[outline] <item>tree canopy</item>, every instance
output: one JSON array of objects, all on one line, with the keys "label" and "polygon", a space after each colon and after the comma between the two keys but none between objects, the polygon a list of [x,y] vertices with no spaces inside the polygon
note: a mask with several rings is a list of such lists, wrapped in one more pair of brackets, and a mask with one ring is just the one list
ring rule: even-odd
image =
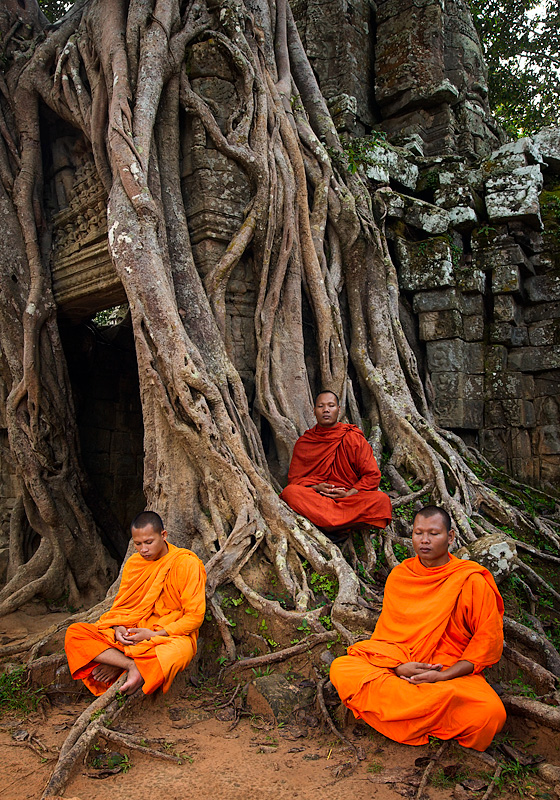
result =
[{"label": "tree canopy", "polygon": [[489,97],[491,106],[499,121],[511,136],[527,135],[546,125],[559,124],[560,112],[558,101],[560,94],[560,6],[558,0],[470,0],[474,23],[479,33],[488,67]]}]

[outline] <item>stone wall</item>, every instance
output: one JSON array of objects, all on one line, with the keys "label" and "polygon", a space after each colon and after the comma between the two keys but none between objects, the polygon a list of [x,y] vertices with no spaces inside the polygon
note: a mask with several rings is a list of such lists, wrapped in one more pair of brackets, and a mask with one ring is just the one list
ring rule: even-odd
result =
[{"label": "stone wall", "polygon": [[372,2],[341,0],[298,0],[294,7],[294,15],[313,67],[339,130],[361,136],[375,128],[386,132],[395,143],[418,142],[425,155],[460,154],[470,159],[487,155],[506,139],[491,117],[487,96],[486,71],[479,41],[466,0],[379,0]]},{"label": "stone wall", "polygon": [[480,447],[491,461],[525,482],[540,484],[557,493],[560,476],[560,227],[560,145],[558,130],[544,130],[534,140],[524,139],[503,146],[471,168],[455,157],[420,160],[409,153],[408,160],[420,168],[416,191],[430,201],[402,192],[402,170],[389,170],[388,186],[379,187],[379,154],[370,155],[373,166],[365,170],[386,202],[389,236],[403,296],[403,322],[426,378],[436,422]]}]

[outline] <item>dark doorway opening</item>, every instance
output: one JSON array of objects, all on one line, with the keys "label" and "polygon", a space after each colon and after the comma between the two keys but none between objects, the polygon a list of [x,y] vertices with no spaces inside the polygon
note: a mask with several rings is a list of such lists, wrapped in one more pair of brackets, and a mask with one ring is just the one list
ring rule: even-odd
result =
[{"label": "dark doorway opening", "polygon": [[100,508],[103,519],[97,520],[107,537],[106,545],[114,556],[123,560],[129,535],[128,530],[131,519],[146,507],[143,491],[143,425],[137,366],[131,322],[125,308],[125,314],[116,319],[105,313],[75,326],[60,320],[61,336],[70,375],[80,439],[82,461],[99,501],[90,506],[96,517],[95,505]]}]

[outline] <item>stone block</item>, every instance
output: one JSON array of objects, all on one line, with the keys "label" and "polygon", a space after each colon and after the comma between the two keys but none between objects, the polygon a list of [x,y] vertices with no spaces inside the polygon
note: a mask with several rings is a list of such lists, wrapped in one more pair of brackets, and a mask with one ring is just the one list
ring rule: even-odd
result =
[{"label": "stone block", "polygon": [[486,347],[485,358],[485,371],[488,378],[499,374],[505,371],[507,366],[507,360],[508,352],[506,348],[500,345]]},{"label": "stone block", "polygon": [[516,167],[533,164],[541,164],[542,160],[540,148],[535,142],[534,138],[523,137],[512,142],[508,142],[493,152],[485,165],[486,170],[491,174],[502,171],[509,171]]},{"label": "stone block", "polygon": [[484,316],[484,303],[482,295],[479,293],[471,293],[461,295],[461,310],[463,314],[469,316],[475,315]]},{"label": "stone block", "polygon": [[554,126],[549,126],[540,129],[537,133],[533,135],[533,141],[538,148],[546,166],[554,173],[560,174],[560,127]]},{"label": "stone block", "polygon": [[109,452],[111,443],[111,431],[98,428],[84,427],[80,429],[80,437],[83,449],[90,453],[98,453]]},{"label": "stone block", "polygon": [[492,270],[492,292],[497,294],[511,292],[518,292],[521,287],[521,281],[519,268],[516,264],[506,263],[494,267]]},{"label": "stone block", "polygon": [[485,401],[484,425],[487,427],[500,427],[509,426],[527,428],[531,428],[535,426],[535,412],[533,404],[527,400],[515,399],[498,399]]},{"label": "stone block", "polygon": [[465,315],[463,318],[463,336],[466,342],[471,342],[482,341],[484,334],[484,318],[480,315]]},{"label": "stone block", "polygon": [[556,301],[560,300],[560,274],[548,274],[535,276],[528,278],[525,283],[525,287],[530,301],[537,303]]},{"label": "stone block", "polygon": [[484,293],[486,280],[484,272],[477,268],[471,263],[467,266],[455,268],[455,276],[457,288],[464,292],[469,292]]},{"label": "stone block", "polygon": [[462,304],[462,299],[460,293],[453,288],[430,291],[426,291],[415,294],[413,301],[413,309],[415,313],[442,311],[454,309],[461,310]]},{"label": "stone block", "polygon": [[376,145],[369,150],[364,158],[365,164],[364,170],[367,177],[377,182],[387,183],[391,180],[407,189],[414,190],[417,184],[419,169],[410,159],[410,153],[402,148],[394,148],[387,145]]},{"label": "stone block", "polygon": [[560,397],[560,375],[554,372],[550,373],[544,373],[540,374],[534,381],[535,385],[534,392],[534,397],[545,397],[549,396],[554,397]]},{"label": "stone block", "polygon": [[429,203],[419,200],[409,198],[405,208],[404,218],[406,223],[429,234],[434,235],[445,233],[449,229],[450,220],[448,212]]},{"label": "stone block", "polygon": [[420,339],[424,341],[429,341],[443,339],[450,339],[462,336],[463,330],[463,321],[460,312],[456,310],[449,310],[445,311],[436,311],[419,313],[419,331]]},{"label": "stone block", "polygon": [[481,375],[470,375],[459,372],[432,373],[432,381],[435,393],[434,412],[438,422],[441,426],[449,428],[478,429],[482,425],[484,405],[483,396],[483,380]]},{"label": "stone block", "polygon": [[490,327],[490,341],[493,343],[504,344],[515,347],[521,347],[529,344],[528,333],[526,327],[518,327],[506,322],[493,323]]},{"label": "stone block", "polygon": [[300,687],[290,682],[282,675],[276,674],[257,677],[249,683],[246,702],[249,709],[254,713],[281,722],[287,722],[298,708],[309,706],[313,702],[315,693],[312,687]]},{"label": "stone block", "polygon": [[510,369],[525,372],[539,372],[547,370],[560,369],[560,348],[553,346],[545,346],[543,347],[523,347],[512,350],[509,354],[508,359],[508,365]]},{"label": "stone block", "polygon": [[464,231],[474,228],[478,223],[478,218],[474,209],[470,207],[457,205],[449,209],[449,218],[451,227],[458,230]]},{"label": "stone block", "polygon": [[137,472],[137,458],[133,453],[115,452],[111,454],[111,471],[120,477],[131,476],[136,476]]},{"label": "stone block", "polygon": [[512,459],[518,459],[522,461],[530,462],[532,458],[532,452],[531,437],[529,431],[522,428],[513,428],[511,431],[511,449]]},{"label": "stone block", "polygon": [[553,425],[560,429],[560,395],[554,396],[546,396],[536,398],[535,403],[537,415],[537,424],[541,426]]},{"label": "stone block", "polygon": [[420,242],[410,242],[399,237],[395,241],[396,258],[399,268],[399,283],[402,289],[414,291],[424,289],[454,286],[453,262],[449,242],[443,238],[435,238]]},{"label": "stone block", "polygon": [[484,370],[483,345],[479,343],[465,342],[460,339],[451,339],[431,342],[427,342],[428,369],[432,372],[462,372],[466,374],[481,374]]},{"label": "stone block", "polygon": [[533,346],[540,347],[550,345],[560,345],[560,318],[553,320],[545,320],[529,327],[529,343]]},{"label": "stone block", "polygon": [[516,325],[521,322],[522,312],[514,297],[510,294],[495,294],[494,299],[494,319],[498,322],[509,322]]},{"label": "stone block", "polygon": [[533,376],[523,374],[519,372],[512,372],[498,371],[494,372],[488,371],[485,377],[485,394],[486,398],[505,399],[519,399],[532,400],[535,396],[535,386]]},{"label": "stone block", "polygon": [[480,446],[483,453],[494,465],[505,467],[508,462],[509,438],[509,431],[505,428],[493,428],[489,429],[485,428],[480,431]]},{"label": "stone block", "polygon": [[98,474],[103,475],[107,475],[110,471],[110,457],[108,453],[104,452],[92,453],[84,454],[84,461],[86,465],[89,473],[96,475]]},{"label": "stone block", "polygon": [[540,321],[560,318],[560,302],[545,302],[532,306],[528,306],[523,309],[523,315],[525,323],[528,324]]},{"label": "stone block", "polygon": [[553,455],[560,455],[560,430],[557,425],[548,425],[546,426],[540,426],[538,430],[538,435],[539,439],[538,450],[540,456]]},{"label": "stone block", "polygon": [[487,179],[485,202],[490,222],[499,222],[514,219],[522,219],[537,230],[542,230],[539,196],[543,186],[543,179],[539,165],[532,165],[517,168],[510,172]]}]

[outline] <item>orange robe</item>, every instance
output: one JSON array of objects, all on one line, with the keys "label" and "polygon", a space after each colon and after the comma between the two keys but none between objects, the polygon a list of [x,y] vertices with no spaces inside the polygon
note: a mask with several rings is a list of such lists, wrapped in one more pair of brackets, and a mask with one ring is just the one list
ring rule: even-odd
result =
[{"label": "orange robe", "polygon": [[[288,484],[280,496],[292,509],[306,517],[317,526],[329,532],[346,529],[372,526],[383,528],[390,522],[392,513],[390,500],[386,494],[377,490],[381,476],[371,447],[357,426],[341,423],[331,427],[315,426],[304,433],[295,444],[288,476]],[[319,494],[311,487],[324,481],[346,489],[355,488],[359,492],[351,496],[337,499],[329,498]]]},{"label": "orange robe", "polygon": [[[502,621],[503,603],[491,574],[476,562],[460,560],[450,555],[450,561],[441,567],[425,568],[418,558],[407,559],[393,570],[387,580],[382,611],[371,639],[348,648],[348,655],[336,659],[331,666],[330,678],[343,702],[354,714],[391,739],[405,744],[418,745],[427,743],[429,734],[444,740],[455,738],[463,745],[481,751],[486,749],[505,721],[505,708],[480,672],[500,659],[503,643]],[[471,661],[475,667],[472,674],[431,684],[412,684],[395,675],[394,668],[405,662],[442,663],[445,669],[462,660]]]},{"label": "orange robe", "polygon": [[[196,652],[198,631],[204,619],[205,609],[205,569],[199,558],[189,550],[179,548],[168,542],[168,554],[155,561],[147,561],[136,552],[129,558],[123,569],[120,587],[112,606],[95,624],[77,623],[70,626],[66,632],[65,647],[71,674],[74,679],[81,679],[94,695],[102,695],[110,684],[95,680],[91,674],[97,663],[93,661],[99,654],[110,648],[118,649],[134,660],[144,680],[142,688],[145,694],[150,694],[163,684],[163,693],[168,690],[176,674],[189,664]],[[151,630],[164,630],[169,636],[156,636],[131,646],[125,646],[116,641],[113,626],[145,627]]]}]

